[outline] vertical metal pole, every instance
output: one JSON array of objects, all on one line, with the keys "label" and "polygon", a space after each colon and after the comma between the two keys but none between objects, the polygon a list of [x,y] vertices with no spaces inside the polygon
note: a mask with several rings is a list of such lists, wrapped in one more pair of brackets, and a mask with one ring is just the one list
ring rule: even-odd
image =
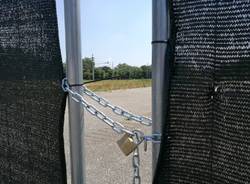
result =
[{"label": "vertical metal pole", "polygon": [[112,60],[112,77],[114,77],[114,62]]},{"label": "vertical metal pole", "polygon": [[94,60],[94,56],[93,53],[91,58],[92,62],[92,79],[94,82],[95,78],[95,65]]},{"label": "vertical metal pole", "polygon": [[[166,69],[165,55],[167,46],[168,45],[162,41],[168,40],[169,29],[168,0],[152,0],[153,4],[152,9],[153,7],[153,33],[152,37],[153,41],[152,46],[152,118],[153,120],[152,133],[161,133],[162,126],[165,122],[164,116],[166,109],[166,102],[164,101],[167,91],[165,91],[165,86],[167,81],[165,81]],[[157,163],[160,148],[160,144],[153,144],[152,151],[152,158],[153,174],[154,174]]]},{"label": "vertical metal pole", "polygon": [[[82,66],[81,53],[81,46],[80,13],[80,0],[64,0],[65,14],[66,41],[66,50],[67,72],[67,76],[69,84],[82,84],[83,82]],[[71,178],[72,184],[85,184],[85,171],[84,148],[84,141],[83,143],[84,136],[83,131],[84,133],[83,126],[84,128],[83,121],[83,111],[79,104],[75,102],[69,97],[68,103],[69,113],[69,125],[70,151],[71,159],[70,157],[71,169]],[[73,87],[78,91],[79,91],[79,87]]]}]

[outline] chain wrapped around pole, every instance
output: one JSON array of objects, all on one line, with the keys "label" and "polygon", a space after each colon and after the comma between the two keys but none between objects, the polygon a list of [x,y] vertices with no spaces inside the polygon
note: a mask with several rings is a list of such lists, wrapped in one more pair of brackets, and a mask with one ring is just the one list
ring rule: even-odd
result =
[{"label": "chain wrapped around pole", "polygon": [[[127,134],[133,137],[134,141],[137,146],[133,153],[132,161],[133,171],[133,184],[141,184],[140,169],[140,164],[139,145],[144,141],[145,145],[147,145],[147,142],[152,141],[150,142],[160,143],[161,135],[159,134],[154,134],[150,136],[145,136],[142,132],[138,130],[134,130],[132,131],[128,129],[123,125],[120,123],[113,120],[100,111],[95,107],[87,102],[83,97],[83,96],[76,91],[72,89],[71,88],[68,83],[66,77],[62,82],[62,87],[64,91],[69,93],[71,98],[77,103],[79,103],[92,115],[96,117],[103,122],[112,128],[116,133],[121,134]],[[110,103],[105,99],[97,95],[86,87],[82,86],[80,91],[90,97],[101,105],[101,106],[111,108],[114,113],[127,118],[138,122],[142,124],[143,125],[150,126],[152,125],[152,121],[151,119],[144,116],[140,116],[136,115],[117,106],[115,106]]]},{"label": "chain wrapped around pole", "polygon": [[65,78],[62,84],[62,87],[64,91],[69,93],[74,101],[81,104],[90,114],[96,117],[109,126],[117,133],[119,134],[126,133],[132,136],[134,135],[134,133],[128,129],[126,128],[120,123],[113,120],[100,111],[95,107],[87,102],[80,94],[75,91],[71,89],[67,83],[66,79]]},{"label": "chain wrapped around pole", "polygon": [[[132,131],[126,128],[125,127],[125,126],[118,122],[113,120],[99,110],[94,106],[90,104],[84,99],[82,95],[75,91],[71,89],[71,88],[68,83],[67,78],[64,78],[62,82],[62,88],[64,92],[68,92],[73,100],[78,103],[81,103],[83,107],[84,108],[92,115],[96,117],[109,126],[117,133],[119,134],[126,133],[132,136],[136,136],[135,135],[134,131],[138,131],[136,130]],[[132,119],[136,121],[141,123],[143,125],[150,126],[152,125],[152,121],[149,117],[135,115],[130,112],[123,109],[117,106],[114,106],[105,99],[95,94],[95,93],[88,89],[84,86],[83,89],[84,94],[88,95],[89,96],[96,101],[101,105],[104,107],[108,107],[112,109],[114,113],[127,117],[128,119]],[[144,140],[153,142],[160,142],[160,139],[161,135],[159,134],[152,134],[154,135],[150,136],[140,137]]]}]

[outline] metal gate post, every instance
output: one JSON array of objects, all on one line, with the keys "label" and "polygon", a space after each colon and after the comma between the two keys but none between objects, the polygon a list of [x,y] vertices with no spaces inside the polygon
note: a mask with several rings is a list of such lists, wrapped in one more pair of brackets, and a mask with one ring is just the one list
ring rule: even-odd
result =
[{"label": "metal gate post", "polygon": [[[169,35],[169,17],[168,4],[168,0],[152,0],[153,4],[152,9],[153,7],[153,31],[152,40],[153,38],[152,47],[152,118],[153,122],[152,131],[153,134],[157,133],[161,133],[162,126],[165,122],[164,116],[166,112],[166,104],[164,100],[167,93],[165,90],[166,82],[165,80],[166,70],[165,64],[166,66],[165,55],[167,46],[167,42]],[[160,144],[154,144],[153,142],[152,149],[152,159],[153,174],[154,174],[157,163],[160,148]]]},{"label": "metal gate post", "polygon": [[[80,17],[80,0],[64,0],[65,14],[65,20],[66,42],[66,50],[67,72],[68,84],[82,84],[83,82],[82,66],[81,49],[81,37],[80,22],[81,24]],[[85,184],[85,173],[84,146],[83,142],[84,138],[84,132],[83,111],[79,103],[74,102],[70,96],[68,100],[69,114],[69,125],[70,151],[71,159],[70,157],[71,169],[71,178],[72,184]],[[79,92],[79,87],[74,87],[75,90]]]}]

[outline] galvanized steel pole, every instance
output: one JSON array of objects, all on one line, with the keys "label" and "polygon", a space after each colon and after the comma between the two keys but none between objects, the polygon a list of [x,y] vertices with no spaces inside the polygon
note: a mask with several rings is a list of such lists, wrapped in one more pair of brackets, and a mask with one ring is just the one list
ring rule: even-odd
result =
[{"label": "galvanized steel pole", "polygon": [[[164,99],[166,94],[165,87],[167,81],[165,81],[166,69],[165,64],[166,66],[165,56],[167,45],[166,41],[168,40],[169,30],[169,21],[168,0],[152,0],[153,4],[152,9],[153,7],[153,25],[152,60],[152,121],[153,119],[152,133],[161,133],[162,126],[165,122],[164,116],[166,113],[166,103]],[[160,144],[153,144],[152,151],[153,161],[152,159],[153,173],[154,174],[157,163],[160,148]]]},{"label": "galvanized steel pole", "polygon": [[[82,84],[83,82],[82,68],[81,47],[80,12],[80,0],[64,0],[65,14],[66,43],[66,50],[67,72],[68,84]],[[84,149],[83,138],[84,140],[83,131],[84,133],[83,114],[82,109],[79,103],[77,103],[70,98],[68,99],[69,117],[69,125],[70,153],[71,159],[70,157],[71,171],[71,178],[72,184],[85,184],[85,170]],[[73,87],[78,91],[79,91],[79,87]]]}]

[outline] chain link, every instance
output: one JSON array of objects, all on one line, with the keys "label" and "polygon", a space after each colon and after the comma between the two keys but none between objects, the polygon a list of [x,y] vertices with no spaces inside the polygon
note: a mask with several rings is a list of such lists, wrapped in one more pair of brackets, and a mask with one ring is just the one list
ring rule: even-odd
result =
[{"label": "chain link", "polygon": [[[140,160],[139,147],[137,147],[133,153],[132,161],[133,171],[133,184],[141,184],[140,169]],[[134,138],[136,143],[138,144],[142,141],[141,138],[141,132],[137,131],[133,131],[135,135]]]},{"label": "chain link", "polygon": [[64,86],[64,88],[71,96],[74,101],[81,104],[90,114],[96,117],[103,122],[112,128],[116,133],[120,134],[124,133],[128,133],[128,134],[133,136],[134,134],[133,132],[126,128],[120,123],[113,120],[107,116],[102,112],[97,109],[97,108],[90,104],[85,100],[84,99],[80,94],[75,91],[70,89],[68,86]]},{"label": "chain link", "polygon": [[[136,135],[135,134],[134,131],[140,132],[140,136],[141,140],[148,142],[150,141],[154,143],[160,143],[161,135],[159,134],[153,134],[150,136],[146,136],[142,135],[140,131],[136,130],[132,131],[126,128],[120,123],[113,120],[97,109],[97,108],[90,104],[85,100],[84,99],[82,95],[75,91],[71,89],[67,81],[67,77],[62,80],[62,88],[64,92],[69,92],[67,93],[71,94],[71,98],[76,102],[81,104],[88,112],[102,121],[109,126],[116,132],[119,134],[126,133],[127,133],[132,136]],[[89,96],[96,101],[101,105],[104,107],[108,107],[112,109],[115,114],[121,115],[129,119],[132,119],[141,123],[148,126],[152,125],[152,120],[149,118],[142,116],[138,116],[131,113],[117,106],[114,106],[105,99],[97,95],[93,92],[89,90],[86,86],[81,86],[82,90],[81,91],[85,94]]]},{"label": "chain link", "polygon": [[99,96],[95,93],[90,90],[85,86],[82,86],[81,88],[82,92],[94,100],[94,101],[98,102],[101,106],[109,108],[116,114],[120,116],[126,117],[127,119],[136,121],[142,124],[142,125],[151,126],[152,124],[152,120],[150,118],[143,116],[136,115],[118,106],[116,106],[112,105],[109,101],[104,98]]},{"label": "chain link", "polygon": [[[64,91],[69,93],[74,101],[81,104],[90,114],[96,117],[103,122],[112,128],[115,132],[119,134],[126,133],[130,135],[134,138],[135,143],[138,145],[136,149],[134,150],[132,159],[133,173],[133,184],[141,184],[140,169],[140,162],[139,145],[144,141],[147,144],[148,141],[151,141],[155,143],[160,143],[161,135],[159,134],[154,134],[150,136],[144,136],[142,132],[138,130],[135,130],[131,131],[123,126],[122,124],[113,120],[97,109],[97,108],[90,104],[85,100],[84,100],[83,96],[76,91],[72,90],[68,84],[67,79],[63,79],[62,83],[62,87]],[[90,97],[104,107],[109,107],[114,113],[136,121],[139,122],[144,125],[151,126],[153,121],[149,118],[142,116],[135,115],[117,106],[114,106],[105,99],[97,95],[93,92],[88,89],[87,87],[83,86],[84,87],[80,87],[82,92]]]}]

